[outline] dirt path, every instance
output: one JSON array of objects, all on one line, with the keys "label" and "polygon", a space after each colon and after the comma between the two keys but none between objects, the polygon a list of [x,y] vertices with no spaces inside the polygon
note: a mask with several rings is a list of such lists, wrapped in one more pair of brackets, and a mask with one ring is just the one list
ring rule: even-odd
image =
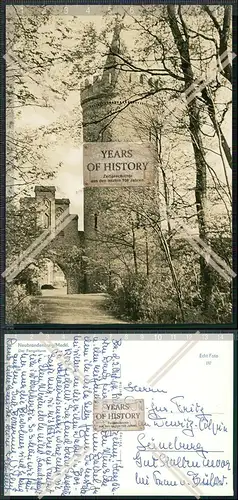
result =
[{"label": "dirt path", "polygon": [[36,299],[42,306],[44,310],[44,323],[64,324],[126,324],[126,322],[120,320],[110,315],[104,305],[107,297],[103,294],[85,294],[63,295],[57,290],[44,290],[43,296]]}]

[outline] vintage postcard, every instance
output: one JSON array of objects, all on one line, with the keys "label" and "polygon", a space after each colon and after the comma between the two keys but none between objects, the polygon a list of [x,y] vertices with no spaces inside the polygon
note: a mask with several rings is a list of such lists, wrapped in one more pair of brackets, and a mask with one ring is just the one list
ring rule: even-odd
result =
[{"label": "vintage postcard", "polygon": [[35,334],[5,334],[5,495],[26,496],[90,496],[124,495],[165,497],[169,496],[188,497],[229,497],[233,495],[233,334],[158,334],[149,332],[144,340],[141,334],[82,334],[78,331],[73,334]]},{"label": "vintage postcard", "polygon": [[104,325],[127,324],[232,324],[233,297],[232,240],[232,68],[231,5],[161,5],[157,3],[141,5],[8,5],[6,9],[6,76],[7,110],[6,268],[3,274],[6,284],[6,324]]}]

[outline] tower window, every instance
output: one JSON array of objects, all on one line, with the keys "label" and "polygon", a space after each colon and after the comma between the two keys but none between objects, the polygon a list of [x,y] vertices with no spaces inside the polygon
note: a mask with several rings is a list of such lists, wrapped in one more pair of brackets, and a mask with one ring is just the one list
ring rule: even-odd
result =
[{"label": "tower window", "polygon": [[129,82],[130,84],[132,80],[132,76],[130,72],[129,77]]},{"label": "tower window", "polygon": [[112,76],[111,71],[108,76],[109,85],[110,83],[111,85],[112,80]]},{"label": "tower window", "polygon": [[143,84],[144,80],[144,75],[140,75],[140,84]]},{"label": "tower window", "polygon": [[94,228],[96,232],[98,228],[98,215],[96,214],[94,214]]},{"label": "tower window", "polygon": [[46,213],[43,214],[42,223],[44,224],[42,224],[44,229],[48,229],[49,227],[50,218],[48,214]]}]

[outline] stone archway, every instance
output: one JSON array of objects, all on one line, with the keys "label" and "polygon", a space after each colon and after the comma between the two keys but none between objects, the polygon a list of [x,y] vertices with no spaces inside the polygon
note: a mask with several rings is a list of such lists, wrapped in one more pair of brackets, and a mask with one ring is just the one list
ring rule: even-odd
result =
[{"label": "stone archway", "polygon": [[46,231],[54,228],[55,234],[54,238],[48,242],[44,249],[39,254],[33,264],[37,267],[42,259],[47,259],[53,262],[53,265],[58,266],[65,275],[67,294],[72,294],[85,293],[85,279],[83,267],[83,262],[77,262],[74,268],[70,257],[72,249],[84,249],[84,232],[78,230],[78,215],[70,214],[70,203],[69,199],[59,198],[55,197],[56,188],[53,186],[35,186],[35,197],[22,198],[20,202],[22,209],[26,205],[31,208],[35,218],[34,222],[38,230]]},{"label": "stone archway", "polygon": [[80,287],[77,271],[74,270],[69,268],[66,263],[61,261],[61,260],[57,255],[55,258],[55,263],[60,267],[64,274],[66,280],[67,294],[77,294],[81,292]]},{"label": "stone archway", "polygon": [[46,294],[46,290],[60,290],[61,294],[67,294],[67,279],[64,271],[60,265],[54,260],[47,256],[44,256],[39,259],[34,261],[31,265],[32,268],[34,268],[34,279],[38,286],[38,290],[45,294]]},{"label": "stone archway", "polygon": [[43,290],[52,289],[58,290],[60,294],[77,294],[81,292],[79,285],[78,273],[71,269],[68,269],[66,264],[56,255],[52,256],[49,252],[49,255],[45,255],[43,259],[42,257],[37,264],[35,261],[34,265],[38,270],[38,285],[39,289]]},{"label": "stone archway", "polygon": [[65,274],[61,267],[55,262],[54,262],[50,259],[46,258],[41,262],[41,266],[39,266],[41,273],[39,276],[39,284],[41,288],[48,286],[51,286],[55,288],[61,288],[66,287],[67,282],[66,279]]}]

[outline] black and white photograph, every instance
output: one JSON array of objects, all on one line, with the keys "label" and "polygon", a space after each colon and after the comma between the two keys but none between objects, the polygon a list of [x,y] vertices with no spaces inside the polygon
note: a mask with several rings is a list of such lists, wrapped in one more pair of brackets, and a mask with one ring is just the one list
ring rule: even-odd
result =
[{"label": "black and white photograph", "polygon": [[5,324],[106,325],[137,325],[232,324],[233,282],[236,275],[232,269],[232,61],[235,56],[232,51],[232,6],[227,4],[175,5],[170,4],[120,5],[14,5],[6,8],[6,181],[6,221]]}]

